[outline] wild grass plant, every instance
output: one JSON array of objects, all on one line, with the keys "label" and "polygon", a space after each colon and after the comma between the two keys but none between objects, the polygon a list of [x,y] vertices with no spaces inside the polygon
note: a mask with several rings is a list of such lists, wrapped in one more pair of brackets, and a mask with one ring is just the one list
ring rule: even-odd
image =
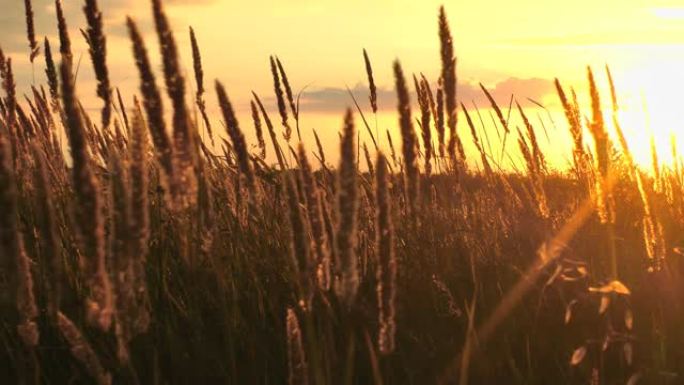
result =
[{"label": "wild grass plant", "polygon": [[[152,0],[151,7],[162,58],[162,89],[135,20],[126,21],[140,86],[129,101],[109,81],[103,19],[95,0],[85,0],[86,38],[97,80],[100,117],[90,116],[81,105],[66,21],[59,0],[55,3],[60,42],[58,58],[45,38],[42,51],[34,34],[32,2],[25,0],[30,62],[43,53],[47,85],[35,84],[24,101],[18,99],[11,56],[0,53],[0,237],[0,376],[6,383],[169,384],[197,382],[239,384],[413,384],[680,383],[684,364],[682,250],[678,236],[684,228],[683,172],[675,145],[673,168],[660,165],[655,149],[650,175],[635,163],[620,126],[615,88],[609,70],[613,125],[606,124],[595,77],[588,69],[589,118],[585,121],[574,90],[569,94],[558,79],[554,82],[573,142],[572,170],[552,171],[538,142],[538,130],[516,100],[523,127],[512,127],[488,89],[481,87],[504,130],[502,154],[494,153],[472,119],[476,114],[457,98],[456,58],[446,12],[438,10],[441,70],[438,80],[414,74],[415,100],[411,100],[406,74],[398,60],[393,68],[397,98],[397,127],[383,135],[369,126],[363,112],[378,114],[378,98],[370,52],[362,51],[369,84],[369,106],[356,103],[339,121],[340,164],[330,165],[317,131],[315,147],[301,141],[299,99],[278,56],[269,58],[279,119],[273,120],[256,92],[250,95],[250,112],[258,143],[253,153],[229,98],[230,86],[215,80],[215,95],[205,88],[200,44],[190,29],[196,92],[188,97],[175,39],[161,0]],[[500,168],[507,135],[516,139],[526,170],[506,172]],[[463,143],[470,134],[482,168],[470,168]],[[366,126],[373,143],[359,143],[360,121]],[[206,104],[216,102],[221,116],[209,116]],[[402,151],[395,151],[392,135],[398,133]],[[171,102],[171,125],[163,108]],[[207,143],[200,134],[203,126],[210,135]],[[359,167],[361,147],[367,168]],[[278,162],[269,165],[267,153]]]}]

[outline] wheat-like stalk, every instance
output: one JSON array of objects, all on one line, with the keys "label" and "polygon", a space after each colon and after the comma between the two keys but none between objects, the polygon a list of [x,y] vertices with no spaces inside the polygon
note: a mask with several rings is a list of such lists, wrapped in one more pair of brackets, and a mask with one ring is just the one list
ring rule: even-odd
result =
[{"label": "wheat-like stalk", "polygon": [[89,322],[105,330],[109,329],[113,312],[113,299],[105,262],[104,220],[102,210],[102,204],[97,180],[93,172],[84,125],[78,105],[71,69],[71,56],[64,55],[60,66],[62,103],[64,111],[70,149],[73,162],[72,173],[72,183],[76,194],[77,202],[75,218],[81,245],[84,256],[82,262],[91,292],[87,310]]},{"label": "wheat-like stalk", "polygon": [[33,155],[36,163],[35,174],[36,190],[38,206],[37,229],[39,236],[41,259],[49,267],[45,269],[47,275],[46,290],[49,316],[55,321],[60,306],[63,284],[63,267],[60,242],[57,224],[57,213],[53,202],[49,170],[41,148],[34,144]]},{"label": "wheat-like stalk", "polygon": [[95,352],[76,325],[65,315],[61,312],[58,312],[57,325],[61,334],[70,346],[71,352],[75,359],[80,362],[97,383],[99,385],[111,385],[111,375],[105,370]]},{"label": "wheat-like stalk", "polygon": [[312,279],[315,277],[316,265],[311,256],[312,243],[308,223],[301,204],[302,200],[301,187],[301,182],[295,174],[288,173],[283,175],[287,196],[287,201],[291,231],[291,240],[290,244],[291,258],[296,279],[300,293],[299,304],[302,309],[307,310],[311,310],[311,303],[313,294]]},{"label": "wheat-like stalk", "polygon": [[201,55],[198,42],[193,28],[191,26],[189,29],[193,60],[193,66],[197,88],[195,100],[196,103],[208,132],[212,145],[215,145],[214,137],[212,127],[206,111],[206,104],[203,98],[203,95],[205,91],[204,86],[204,72],[203,72]]},{"label": "wheat-like stalk", "polygon": [[287,76],[283,66],[279,58],[277,57],[275,58],[278,70],[278,71],[282,80],[282,84],[286,94],[290,109],[296,122],[296,126],[298,137],[300,141],[302,140],[298,122],[299,120],[299,112],[295,102],[292,90]]},{"label": "wheat-like stalk", "polygon": [[112,109],[111,90],[108,68],[106,62],[106,38],[103,30],[102,13],[98,10],[97,0],[86,0],[83,10],[85,14],[88,25],[86,33],[89,50],[95,74],[98,82],[97,89],[97,96],[102,99],[104,104],[102,110],[102,128],[106,129],[110,123]]},{"label": "wheat-like stalk", "polygon": [[35,57],[39,54],[40,50],[37,43],[35,33],[34,19],[34,15],[31,0],[24,0],[25,10],[25,14],[27,33],[27,38],[29,43],[30,53],[30,62],[33,63]]},{"label": "wheat-like stalk", "polygon": [[506,119],[503,115],[502,111],[491,94],[481,82],[479,85],[481,89],[487,98],[499,121],[499,122],[504,129],[507,134],[511,133],[510,132],[509,126]]},{"label": "wheat-like stalk", "polygon": [[136,65],[140,74],[140,90],[143,97],[143,105],[146,113],[148,126],[153,142],[157,159],[163,171],[161,181],[167,192],[167,198],[172,198],[175,194],[175,165],[173,153],[173,147],[167,133],[166,126],[164,119],[163,105],[160,93],[157,87],[156,82],[142,37],[134,21],[128,17],[127,24],[130,38],[133,45],[133,51]]},{"label": "wheat-like stalk", "polygon": [[377,105],[377,90],[374,79],[371,63],[368,55],[366,49],[363,49],[363,53],[366,71],[369,84],[369,100],[373,113],[377,113],[378,108]]},{"label": "wheat-like stalk", "polygon": [[4,55],[0,55],[0,76],[2,79],[2,87],[6,94],[4,101],[5,121],[5,125],[9,135],[10,139],[12,163],[14,169],[19,168],[18,157],[23,151],[22,147],[24,143],[22,132],[17,125],[17,110],[16,87],[12,67],[12,61],[10,57],[4,58]]},{"label": "wheat-like stalk", "polygon": [[56,15],[58,24],[58,28],[60,44],[60,52],[63,59],[68,58],[70,63],[72,59],[71,42],[69,35],[65,17],[64,16],[61,0],[55,0]]},{"label": "wheat-like stalk", "polygon": [[284,128],[285,128],[284,137],[287,142],[289,142],[291,137],[291,128],[288,122],[288,118],[287,109],[284,97],[279,73],[275,58],[272,55],[270,58],[270,63],[274,86],[274,90],[276,97],[278,109],[281,118],[281,122]]},{"label": "wheat-like stalk", "polygon": [[364,142],[363,147],[364,155],[368,169],[368,172],[370,176],[370,178],[375,178],[375,170],[373,162],[370,153],[366,144]]},{"label": "wheat-like stalk", "polygon": [[281,170],[286,170],[285,163],[280,146],[278,142],[274,127],[261,101],[256,93],[252,92],[254,98],[262,114],[269,133],[278,162],[280,166]]},{"label": "wheat-like stalk", "polygon": [[124,125],[127,135],[130,135],[131,131],[131,128],[126,108],[123,101],[119,88],[116,88],[117,99],[120,113],[121,113]]},{"label": "wheat-like stalk", "polygon": [[117,151],[112,151],[108,160],[108,168],[110,172],[110,203],[109,207],[110,213],[110,257],[112,264],[116,305],[116,319],[115,332],[118,344],[118,356],[121,363],[129,361],[128,344],[132,337],[131,331],[135,316],[135,275],[133,269],[132,246],[132,224],[131,191],[128,182],[128,171],[126,162],[121,159]]},{"label": "wheat-like stalk", "polygon": [[254,101],[250,101],[250,107],[254,126],[260,152],[259,157],[264,160],[266,156],[266,145],[263,134],[262,124],[259,113],[258,109]]},{"label": "wheat-like stalk", "polygon": [[294,309],[288,307],[286,314],[286,328],[287,342],[288,364],[288,385],[309,385],[308,365],[302,339],[302,333],[296,313]]},{"label": "wheat-like stalk", "polygon": [[357,256],[355,251],[357,240],[357,210],[358,206],[357,175],[356,132],[351,109],[347,109],[345,116],[340,150],[341,158],[339,167],[337,197],[337,216],[339,220],[335,239],[337,252],[335,264],[336,274],[335,290],[341,301],[349,307],[353,304],[360,284],[359,277]]},{"label": "wheat-like stalk", "polygon": [[56,68],[54,63],[49,41],[47,37],[45,37],[44,48],[44,54],[46,63],[46,67],[45,71],[48,82],[52,103],[53,110],[57,110],[59,103],[59,89],[58,78]]},{"label": "wheat-like stalk", "polygon": [[466,107],[461,102],[461,109],[463,110],[466,121],[471,131],[471,134],[473,138],[473,142],[481,156],[481,160],[485,173],[488,177],[492,175],[492,169],[486,154],[477,134],[476,129],[473,122],[471,117]]},{"label": "wheat-like stalk", "polygon": [[653,133],[651,133],[650,141],[651,163],[652,168],[654,177],[654,188],[656,192],[662,192],[663,181],[657,149],[655,141],[655,137]]},{"label": "wheat-like stalk", "polygon": [[388,354],[394,352],[396,327],[395,318],[396,276],[397,272],[397,263],[394,251],[394,232],[391,215],[392,211],[391,206],[388,165],[385,156],[381,153],[377,156],[376,171],[376,244],[378,256],[377,275],[377,296],[380,328],[378,338],[379,349],[381,353]]},{"label": "wheat-like stalk", "polygon": [[395,60],[394,69],[395,86],[397,94],[398,102],[399,126],[401,131],[402,141],[402,152],[406,176],[407,196],[410,209],[414,211],[418,196],[418,185],[419,171],[416,164],[417,156],[416,152],[417,140],[414,128],[412,123],[410,103],[409,95],[404,76],[403,71],[399,62]]},{"label": "wheat-like stalk", "polygon": [[572,103],[568,99],[559,80],[556,78],[554,83],[568,122],[574,145],[573,154],[574,167],[578,176],[583,177],[587,171],[585,161],[586,157],[584,149],[583,133],[581,124],[577,110]]},{"label": "wheat-like stalk", "polygon": [[38,315],[38,310],[33,292],[33,281],[30,268],[30,261],[25,251],[22,235],[20,229],[18,204],[19,196],[15,180],[15,172],[13,171],[11,149],[6,141],[6,127],[0,122],[0,210],[3,214],[0,218],[0,247],[3,257],[0,263],[0,269],[7,273],[9,293],[8,291],[9,300],[15,303],[18,314],[18,320],[17,331],[24,344],[29,347],[35,347],[38,343],[39,334],[36,319]]},{"label": "wheat-like stalk", "polygon": [[216,90],[218,97],[219,103],[226,125],[227,130],[233,145],[237,158],[239,169],[246,178],[248,187],[253,194],[255,191],[255,182],[249,158],[248,148],[243,134],[240,128],[232,106],[229,100],[224,87],[219,81],[216,81]]},{"label": "wheat-like stalk", "polygon": [[532,144],[532,139],[530,138],[530,143],[528,143],[520,129],[517,127],[519,147],[525,161],[534,196],[534,203],[536,203],[537,210],[541,218],[547,219],[550,215],[545,191],[543,183],[544,177],[544,172],[538,158],[535,154],[534,146]]},{"label": "wheat-like stalk", "polygon": [[[454,54],[453,41],[445,11],[442,5],[439,10],[439,16],[438,20],[440,44],[441,62],[442,66],[441,75],[444,97],[444,113],[446,117],[447,126],[449,130],[449,138],[447,146],[447,152],[454,162],[465,162],[465,154],[457,130],[458,117],[457,106],[457,74],[456,72],[457,60]],[[460,160],[456,157],[459,156]]]},{"label": "wheat-like stalk", "polygon": [[134,332],[140,332],[145,331],[149,322],[149,314],[147,308],[148,299],[145,268],[149,247],[150,231],[150,221],[148,191],[149,185],[148,174],[148,139],[144,120],[139,106],[136,99],[136,106],[133,117],[132,126],[132,133],[130,141],[130,156],[131,160],[129,168],[130,182],[131,217],[130,224],[131,244],[130,249],[133,267],[134,281],[134,289],[136,296],[133,310],[134,314]]},{"label": "wheat-like stalk", "polygon": [[615,215],[612,194],[608,188],[607,181],[611,167],[611,155],[610,157],[611,146],[605,126],[601,106],[600,97],[595,83],[593,73],[589,67],[587,73],[590,87],[590,91],[592,112],[592,119],[589,125],[589,129],[594,139],[596,154],[596,164],[599,175],[596,185],[596,195],[598,206],[599,216],[602,223],[614,223],[614,219]]},{"label": "wheat-like stalk", "polygon": [[[649,267],[653,271],[658,271],[662,269],[666,253],[666,243],[661,222],[656,214],[652,203],[654,199],[653,193],[650,191],[644,181],[644,177],[634,162],[633,157],[618,119],[618,115],[619,107],[617,99],[617,95],[611,73],[607,65],[606,72],[609,83],[612,105],[612,113],[613,123],[623,155],[624,155],[631,178],[635,181],[641,199],[643,210],[643,216],[642,220],[644,243],[651,266]],[[676,150],[673,149],[674,154],[676,159]]]},{"label": "wheat-like stalk", "polygon": [[420,125],[423,143],[425,164],[424,165],[426,178],[429,178],[432,172],[432,166],[431,161],[433,152],[431,130],[430,124],[431,118],[431,92],[425,78],[418,81],[414,74],[414,83],[418,97],[418,101],[421,113]]},{"label": "wheat-like stalk", "polygon": [[529,141],[531,151],[534,158],[535,166],[540,173],[545,173],[548,171],[545,157],[539,146],[538,142],[534,128],[519,103],[516,100],[516,105],[525,126],[527,133],[527,137]]},{"label": "wheat-like stalk", "polygon": [[331,274],[330,270],[331,266],[331,246],[325,228],[323,217],[323,208],[320,198],[320,194],[315,177],[314,173],[308,160],[304,146],[300,143],[298,147],[298,156],[307,211],[306,210],[311,231],[313,249],[315,254],[317,267],[316,276],[319,286],[322,290],[326,290],[330,289]]},{"label": "wheat-like stalk", "polygon": [[436,113],[434,117],[436,130],[438,135],[438,141],[439,153],[440,157],[445,157],[445,134],[444,111],[444,93],[443,89],[442,80],[440,79],[436,93]]},{"label": "wheat-like stalk", "polygon": [[185,85],[179,61],[176,43],[170,26],[160,0],[152,0],[152,9],[162,58],[163,70],[167,92],[173,106],[173,133],[174,155],[177,160],[176,178],[180,195],[180,201],[182,208],[193,204],[196,197],[197,181],[195,171],[197,160],[195,137],[195,133],[189,119],[185,98]]}]

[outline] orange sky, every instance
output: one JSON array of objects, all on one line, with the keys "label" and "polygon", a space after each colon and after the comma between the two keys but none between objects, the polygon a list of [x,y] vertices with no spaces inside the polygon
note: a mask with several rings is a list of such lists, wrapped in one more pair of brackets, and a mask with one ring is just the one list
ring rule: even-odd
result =
[{"label": "orange sky", "polygon": [[[463,100],[474,99],[481,107],[486,104],[473,85],[481,81],[491,88],[499,103],[505,106],[512,91],[521,102],[529,96],[554,108],[558,105],[549,80],[555,77],[577,86],[581,96],[585,94],[585,65],[594,67],[603,81],[602,65],[609,63],[613,70],[624,108],[625,127],[635,146],[648,141],[642,102],[647,103],[651,124],[660,148],[668,148],[669,132],[681,132],[680,91],[684,86],[684,4],[680,1],[577,0],[572,2],[520,0],[512,1],[452,1],[445,3],[459,59],[459,73]],[[187,29],[190,24],[195,28],[201,46],[208,90],[215,77],[222,80],[239,111],[248,107],[250,89],[266,97],[270,95],[272,86],[268,63],[269,54],[277,54],[284,63],[294,90],[307,86],[302,115],[310,114],[303,128],[325,130],[323,136],[334,142],[344,107],[352,103],[343,90],[347,84],[365,101],[365,75],[361,50],[365,47],[371,56],[383,106],[390,110],[394,107],[391,62],[398,57],[407,73],[422,72],[435,81],[439,70],[436,14],[441,1],[381,0],[371,1],[275,0],[232,1],[224,0],[172,1],[165,2],[182,54],[182,60],[187,71],[192,69]],[[137,77],[124,24],[125,16],[130,15],[140,23],[154,62],[158,64],[156,41],[150,19],[150,4],[143,0],[99,1],[105,17],[112,82],[129,98],[137,89]],[[13,58],[20,88],[29,86],[32,80],[24,28],[23,2],[19,0],[0,0],[0,44]],[[97,108],[94,82],[85,44],[77,30],[85,25],[80,1],[64,0],[76,56],[83,55],[79,73],[79,93],[87,104]],[[57,45],[53,1],[33,0],[38,36],[47,35]],[[381,128],[392,128],[396,118],[388,113],[380,116]],[[35,82],[44,82],[42,56],[35,65]],[[635,148],[638,158],[648,159],[648,151]],[[247,132],[252,124],[245,115],[241,123]],[[207,97],[210,105],[214,105],[215,97],[212,92]],[[186,78],[194,89],[192,74],[188,72]],[[560,146],[548,144],[552,150]]]}]

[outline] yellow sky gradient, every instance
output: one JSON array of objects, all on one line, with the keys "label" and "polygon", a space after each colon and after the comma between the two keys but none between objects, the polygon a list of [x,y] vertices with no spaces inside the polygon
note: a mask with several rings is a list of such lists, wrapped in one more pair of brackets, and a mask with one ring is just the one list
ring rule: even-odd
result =
[{"label": "yellow sky gradient", "polygon": [[[652,129],[661,149],[667,149],[670,132],[682,132],[679,95],[684,86],[684,1],[577,0],[572,2],[522,0],[516,1],[440,1],[378,0],[374,1],[274,0],[233,1],[225,0],[182,1],[166,1],[168,13],[180,48],[190,90],[194,88],[188,32],[189,25],[194,27],[201,45],[210,106],[214,105],[213,78],[223,81],[238,111],[247,111],[251,89],[268,98],[273,92],[267,56],[277,54],[284,63],[294,90],[309,86],[312,109],[308,117],[303,106],[304,135],[307,140],[311,128],[317,128],[330,146],[335,142],[343,108],[352,103],[338,95],[348,85],[362,92],[366,82],[361,50],[366,47],[371,57],[378,87],[386,91],[385,106],[394,106],[391,64],[396,57],[400,59],[406,73],[422,73],[435,82],[439,72],[439,43],[437,37],[437,13],[439,5],[444,4],[450,23],[458,57],[460,83],[482,82],[492,88],[499,104],[508,105],[508,89],[497,90],[497,84],[516,84],[516,98],[523,102],[528,95],[546,104],[557,114],[557,99],[550,86],[550,80],[558,76],[565,84],[576,86],[581,98],[586,96],[586,66],[590,65],[597,71],[599,80],[604,82],[603,65],[610,64],[620,93],[625,128],[636,148],[637,158],[648,159],[648,151],[639,148],[648,139],[643,108],[645,99]],[[113,83],[129,98],[138,90],[137,76],[124,23],[127,14],[141,24],[154,63],[159,64],[149,2],[129,0],[100,1],[108,37],[108,62]],[[42,57],[37,60],[33,75],[29,66],[23,23],[23,2],[18,0],[0,0],[0,46],[13,57],[20,89],[25,90],[33,81],[44,82]],[[76,56],[83,55],[79,76],[79,93],[89,107],[96,108],[95,87],[86,46],[77,29],[85,26],[80,1],[64,0]],[[37,35],[48,35],[56,48],[57,42],[53,1],[34,0]],[[380,128],[394,129],[396,118],[389,111],[380,114]],[[244,112],[241,122],[250,139],[251,123]],[[541,89],[533,79],[549,80],[549,87]],[[467,142],[471,136],[463,123],[460,128]],[[564,132],[565,122],[557,115],[558,130]],[[549,143],[549,149],[555,151],[566,146]],[[320,90],[338,91],[335,95]],[[486,110],[485,123],[490,123]]]}]

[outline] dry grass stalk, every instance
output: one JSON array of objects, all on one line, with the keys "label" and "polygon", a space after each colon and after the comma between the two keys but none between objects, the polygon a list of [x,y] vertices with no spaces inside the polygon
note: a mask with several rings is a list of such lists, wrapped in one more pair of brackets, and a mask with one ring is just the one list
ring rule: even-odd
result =
[{"label": "dry grass stalk", "polygon": [[673,164],[673,169],[674,177],[678,179],[681,177],[681,169],[680,158],[677,145],[677,136],[673,131],[670,136],[670,146]]},{"label": "dry grass stalk", "polygon": [[310,233],[305,215],[302,210],[300,188],[299,184],[301,183],[295,174],[288,173],[283,176],[286,189],[289,218],[291,229],[291,238],[290,247],[293,270],[297,277],[296,281],[300,292],[299,304],[302,309],[307,311],[311,309],[311,303],[313,295],[312,278],[315,278],[316,265],[311,256],[312,240],[311,242]]},{"label": "dry grass stalk", "polygon": [[140,90],[143,97],[143,105],[146,113],[148,126],[153,142],[157,159],[163,171],[161,174],[161,183],[167,192],[167,201],[171,202],[176,193],[175,182],[175,165],[172,145],[167,133],[164,117],[162,99],[158,88],[155,79],[144,43],[141,35],[134,21],[128,17],[127,24],[130,38],[133,45],[133,51],[137,67],[140,74]]},{"label": "dry grass stalk", "polygon": [[118,103],[120,112],[123,120],[127,135],[130,136],[131,130],[127,112],[120,92],[119,88],[116,88],[117,98]]},{"label": "dry grass stalk", "polygon": [[197,88],[195,101],[203,120],[210,138],[210,140],[213,146],[215,145],[213,130],[206,111],[206,104],[203,98],[203,95],[205,91],[204,86],[204,74],[202,66],[201,54],[194,30],[191,26],[189,29],[193,60],[193,66]]},{"label": "dry grass stalk", "polygon": [[60,52],[63,59],[67,57],[70,64],[72,59],[71,43],[66,22],[63,11],[62,6],[62,0],[55,0],[56,15],[58,23],[58,27],[60,44]]},{"label": "dry grass stalk", "polygon": [[651,133],[650,141],[651,163],[652,168],[654,177],[654,188],[656,192],[662,192],[663,184],[663,180],[655,141],[655,137],[653,133]]},{"label": "dry grass stalk", "polygon": [[510,131],[508,123],[504,117],[503,113],[493,97],[490,93],[481,82],[479,85],[483,92],[485,94],[501,125],[504,129],[506,134],[510,134]]},{"label": "dry grass stalk", "polygon": [[319,287],[323,290],[327,290],[330,288],[331,276],[331,246],[325,228],[323,217],[323,208],[320,198],[320,194],[315,177],[307,156],[304,146],[300,143],[298,147],[298,156],[300,167],[305,200],[309,225],[310,225],[313,249],[315,256],[317,269],[316,276]]},{"label": "dry grass stalk", "polygon": [[[465,161],[465,155],[462,149],[457,131],[457,122],[458,116],[457,112],[456,95],[457,91],[456,58],[454,54],[453,42],[446,14],[443,6],[441,6],[439,12],[439,30],[441,61],[442,66],[441,77],[443,83],[444,97],[444,111],[447,121],[447,126],[449,129],[449,139],[447,147],[447,152],[454,162],[456,159],[456,155],[460,156],[460,162]],[[458,147],[458,155],[456,152]]]},{"label": "dry grass stalk", "polygon": [[360,284],[359,279],[357,255],[356,254],[358,201],[356,141],[356,131],[354,125],[352,110],[348,109],[345,115],[340,153],[341,157],[338,176],[337,213],[338,223],[336,237],[336,258],[335,265],[336,275],[335,290],[341,301],[349,307],[353,304]]},{"label": "dry grass stalk", "polygon": [[[214,242],[215,224],[215,208],[213,202],[212,186],[209,173],[212,169],[206,165],[211,161],[206,161],[200,157],[200,162],[198,174],[197,222],[196,227],[197,231],[196,240],[200,251],[204,257],[208,257]],[[209,151],[205,151],[205,155],[210,159]]]},{"label": "dry grass stalk", "polygon": [[70,346],[72,355],[83,365],[86,370],[97,383],[99,385],[111,385],[111,375],[105,370],[95,352],[76,325],[65,315],[61,312],[58,312],[57,325],[62,335]]},{"label": "dry grass stalk", "polygon": [[318,156],[322,166],[324,167],[326,164],[326,159],[322,144],[316,130],[313,130],[315,140],[318,152]]},{"label": "dry grass stalk", "polygon": [[422,86],[425,90],[425,95],[427,96],[429,104],[431,115],[432,113],[433,118],[437,115],[436,110],[436,105],[434,97],[428,80],[422,72],[421,75],[421,82],[420,82]]},{"label": "dry grass stalk", "polygon": [[75,216],[82,253],[84,257],[81,262],[90,290],[90,295],[87,306],[87,316],[90,323],[104,330],[109,329],[113,310],[113,301],[110,283],[106,268],[105,256],[104,221],[102,210],[102,204],[97,180],[93,172],[86,134],[77,101],[71,68],[70,57],[64,55],[61,66],[62,103],[64,111],[66,126],[73,164],[72,171],[72,181],[77,201]]},{"label": "dry grass stalk", "polygon": [[18,313],[17,332],[23,343],[28,347],[34,347],[38,344],[39,334],[36,319],[38,315],[38,310],[33,292],[33,281],[30,268],[30,261],[25,252],[22,235],[20,230],[18,201],[19,195],[15,181],[15,172],[13,171],[11,149],[7,141],[5,128],[0,121],[0,211],[4,215],[0,215],[0,250],[4,256],[0,262],[0,271],[7,273],[8,302],[14,302]]},{"label": "dry grass stalk", "polygon": [[432,146],[431,129],[430,125],[431,115],[430,103],[431,95],[427,82],[422,78],[419,82],[414,74],[414,82],[421,112],[420,124],[423,143],[425,163],[424,165],[425,169],[425,173],[427,178],[431,175],[432,169],[431,161],[433,152]]},{"label": "dry grass stalk", "polygon": [[535,161],[535,163],[540,173],[547,173],[548,171],[546,160],[543,153],[540,148],[538,142],[534,128],[527,117],[519,103],[516,100],[516,105],[527,131],[527,137],[529,141],[531,151]]},{"label": "dry grass stalk", "polygon": [[46,67],[45,71],[47,78],[52,102],[52,106],[53,110],[57,110],[59,105],[59,86],[57,73],[52,54],[48,38],[46,36],[44,44]]},{"label": "dry grass stalk", "polygon": [[255,182],[249,158],[248,148],[243,134],[240,128],[232,106],[229,100],[224,87],[219,81],[216,81],[216,90],[218,97],[219,103],[226,125],[227,130],[232,142],[237,158],[240,171],[246,177],[248,187],[253,194],[255,191]]},{"label": "dry grass stalk", "polygon": [[477,134],[476,129],[471,118],[469,113],[465,106],[461,102],[461,107],[463,111],[468,125],[471,131],[471,134],[473,138],[473,141],[481,157],[481,161],[486,175],[491,176],[493,172],[489,163],[486,152],[485,152]]},{"label": "dry grass stalk", "polygon": [[[421,73],[421,80],[420,84],[424,90],[424,94],[427,98],[430,113],[434,122],[435,128],[437,124],[437,107],[434,96],[429,83],[425,75]],[[437,157],[440,155],[436,152],[439,150],[434,148],[431,129],[426,132],[423,128],[423,140],[429,142],[430,146],[430,153],[431,157]],[[429,122],[427,126],[429,127]]]},{"label": "dry grass stalk", "polygon": [[298,120],[299,122],[299,112],[294,100],[293,93],[290,84],[283,66],[281,62],[278,57],[275,58],[279,73],[282,80],[282,84],[286,94],[291,111],[296,122],[296,127],[299,141],[303,140],[302,139],[300,134]]},{"label": "dry grass stalk", "polygon": [[278,162],[281,170],[286,170],[286,167],[283,155],[275,133],[274,127],[261,101],[256,93],[252,92],[255,100],[262,114],[269,133]]},{"label": "dry grass stalk", "polygon": [[134,310],[135,315],[134,332],[142,332],[146,330],[149,323],[149,317],[147,306],[149,301],[147,291],[145,265],[149,249],[150,227],[148,192],[149,187],[148,172],[148,139],[144,120],[136,99],[136,109],[133,117],[130,154],[131,160],[129,169],[131,197],[131,208],[130,233],[132,234],[130,247],[133,266],[135,291],[137,297]]},{"label": "dry grass stalk", "polygon": [[197,147],[195,143],[195,133],[189,119],[185,98],[185,85],[178,57],[177,46],[165,13],[162,6],[161,0],[152,0],[153,14],[161,52],[165,81],[168,95],[171,100],[173,109],[173,131],[174,155],[177,160],[176,178],[180,194],[179,201],[182,207],[187,207],[193,204],[196,197],[197,181],[195,171],[197,160]]},{"label": "dry grass stalk", "polygon": [[[532,189],[534,196],[534,203],[536,203],[537,212],[541,218],[549,218],[550,213],[549,212],[547,200],[543,182],[545,177],[543,166],[539,162],[539,158],[534,153],[533,145],[527,142],[522,132],[518,129],[518,139],[519,147],[525,161],[528,173],[530,177]],[[531,138],[529,142],[533,142]]]},{"label": "dry grass stalk", "polygon": [[89,46],[89,51],[98,83],[97,88],[97,94],[104,104],[102,110],[102,128],[105,129],[109,126],[111,118],[112,108],[111,89],[108,69],[106,63],[106,38],[103,31],[102,14],[99,10],[96,0],[86,0],[83,8],[86,18],[88,24],[88,28],[86,32],[87,42]]},{"label": "dry grass stalk", "polygon": [[649,191],[644,181],[644,177],[634,162],[633,157],[618,119],[618,114],[619,108],[614,83],[609,69],[606,65],[606,71],[611,94],[612,106],[612,116],[613,122],[619,141],[623,155],[625,158],[630,175],[635,182],[641,199],[643,210],[643,215],[642,222],[645,247],[649,259],[651,264],[649,268],[653,271],[658,271],[662,268],[666,253],[666,242],[663,233],[663,228],[660,220],[655,214],[653,207],[653,192]]},{"label": "dry grass stalk", "polygon": [[131,231],[132,227],[131,192],[128,183],[128,177],[126,161],[122,160],[116,151],[111,151],[107,166],[110,171],[110,258],[113,271],[116,306],[116,319],[115,332],[118,344],[117,354],[120,362],[127,362],[129,358],[127,345],[132,337],[131,326],[133,322],[135,303],[135,290],[132,252],[131,248],[133,244]]},{"label": "dry grass stalk", "polygon": [[575,170],[578,176],[579,177],[583,178],[587,172],[586,157],[584,149],[584,144],[583,133],[578,111],[571,101],[569,101],[558,79],[555,79],[555,86],[566,116],[573,141],[574,148],[573,151],[573,158]]},{"label": "dry grass stalk", "polygon": [[49,143],[50,137],[50,131],[55,127],[46,101],[42,99],[40,92],[35,87],[31,87],[35,104],[25,94],[25,98],[32,112],[31,120],[37,125],[39,129],[37,133],[43,140],[42,145]]},{"label": "dry grass stalk", "polygon": [[24,0],[25,10],[25,15],[27,31],[27,38],[29,43],[30,53],[30,61],[32,64],[34,60],[38,55],[40,51],[38,44],[36,40],[34,22],[34,15],[31,0]]},{"label": "dry grass stalk", "polygon": [[260,118],[258,109],[254,101],[250,101],[250,105],[252,117],[253,122],[258,143],[258,147],[260,152],[259,157],[263,160],[266,156],[266,145],[263,134],[262,123]]},{"label": "dry grass stalk", "polygon": [[589,129],[594,139],[596,154],[596,164],[599,174],[596,183],[596,196],[599,215],[602,223],[609,224],[614,223],[615,214],[612,194],[607,185],[607,181],[611,168],[611,159],[610,155],[611,147],[610,141],[605,127],[601,107],[599,94],[594,79],[592,71],[589,67],[587,70],[590,87],[590,92],[592,108],[592,119],[589,125]]},{"label": "dry grass stalk", "polygon": [[294,309],[288,307],[286,317],[287,346],[288,358],[288,385],[309,385],[308,365],[302,339],[302,333],[296,313]]},{"label": "dry grass stalk", "polygon": [[399,163],[398,162],[395,149],[392,138],[392,137],[389,130],[390,129],[386,130],[386,134],[388,142],[390,149],[390,154],[392,159],[395,166]]},{"label": "dry grass stalk", "polygon": [[285,130],[283,135],[286,141],[289,142],[292,134],[291,128],[288,122],[288,115],[282,88],[281,87],[281,83],[275,58],[271,55],[270,60],[271,71],[272,75],[274,84],[274,90],[276,97],[278,109],[279,113],[281,117],[281,122]]},{"label": "dry grass stalk", "polygon": [[436,130],[438,135],[438,141],[439,153],[440,157],[445,157],[445,136],[444,113],[444,97],[443,86],[440,78],[436,94],[436,113],[434,117]]},{"label": "dry grass stalk", "polygon": [[375,178],[375,171],[372,159],[371,158],[370,153],[366,144],[365,142],[363,145],[364,155],[368,169],[369,174],[371,178]]},{"label": "dry grass stalk", "polygon": [[4,100],[5,120],[6,131],[9,133],[11,149],[12,163],[15,169],[19,168],[18,159],[19,155],[23,152],[22,146],[24,142],[22,132],[17,125],[17,110],[16,87],[12,67],[12,62],[11,58],[4,58],[0,50],[0,77],[2,80],[2,87],[7,95]]},{"label": "dry grass stalk", "polygon": [[366,71],[368,79],[369,85],[369,92],[370,90],[369,100],[373,113],[377,113],[378,108],[377,107],[377,89],[374,80],[372,68],[370,60],[366,50],[367,49],[363,49],[363,53]]},{"label": "dry grass stalk", "polygon": [[380,153],[377,159],[376,172],[376,241],[378,253],[377,280],[377,295],[380,327],[378,338],[379,351],[383,354],[388,354],[394,351],[396,326],[395,321],[395,307],[396,285],[397,263],[394,251],[394,232],[391,215],[392,211],[391,206],[389,175],[387,161],[384,155]]},{"label": "dry grass stalk", "polygon": [[402,152],[404,160],[404,166],[406,174],[407,199],[410,209],[414,211],[418,196],[418,187],[419,171],[416,164],[417,156],[416,152],[417,140],[415,132],[412,124],[409,95],[404,76],[400,63],[395,60],[394,67],[395,84],[398,100],[398,106],[399,122],[402,138]]},{"label": "dry grass stalk", "polygon": [[53,202],[49,169],[41,148],[34,144],[33,151],[34,161],[36,162],[35,175],[37,199],[38,204],[37,211],[37,229],[39,236],[39,240],[41,259],[47,266],[46,270],[47,279],[45,284],[46,288],[48,315],[55,321],[60,306],[63,282],[63,274],[61,248],[57,224],[57,214]]}]

